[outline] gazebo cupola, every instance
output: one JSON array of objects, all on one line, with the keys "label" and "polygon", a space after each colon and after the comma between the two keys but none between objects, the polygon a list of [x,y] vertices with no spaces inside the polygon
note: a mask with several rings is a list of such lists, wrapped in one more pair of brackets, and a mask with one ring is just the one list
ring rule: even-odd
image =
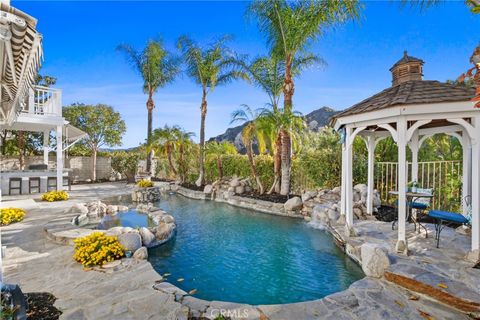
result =
[{"label": "gazebo cupola", "polygon": [[395,86],[411,80],[423,80],[423,67],[424,61],[420,59],[410,56],[408,56],[407,51],[404,51],[404,56],[393,65],[390,69],[392,76],[392,86]]}]

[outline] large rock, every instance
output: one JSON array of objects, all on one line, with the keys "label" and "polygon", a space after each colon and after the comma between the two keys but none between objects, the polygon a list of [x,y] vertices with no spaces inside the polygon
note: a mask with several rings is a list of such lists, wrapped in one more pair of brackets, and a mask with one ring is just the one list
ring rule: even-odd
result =
[{"label": "large rock", "polygon": [[174,224],[172,223],[168,223],[161,222],[155,229],[155,233],[156,239],[161,240],[163,240],[168,239],[173,231],[174,227]]},{"label": "large rock", "polygon": [[147,228],[143,227],[139,230],[140,237],[141,235],[143,245],[148,247],[155,239],[155,235]]},{"label": "large rock", "polygon": [[361,253],[362,269],[366,275],[370,277],[381,278],[390,265],[390,261],[387,252],[385,248],[377,244],[368,243],[364,243],[361,247]]},{"label": "large rock", "polygon": [[285,210],[290,211],[294,211],[298,210],[302,208],[303,203],[300,197],[294,197],[290,199],[284,204],[284,206]]},{"label": "large rock", "polygon": [[162,221],[167,224],[172,223],[176,222],[174,221],[176,220],[172,217],[174,216],[168,215],[164,215],[161,217],[161,221]]},{"label": "large rock", "polygon": [[237,178],[235,178],[231,180],[229,184],[230,187],[235,187],[233,188],[240,186],[240,180]]},{"label": "large rock", "polygon": [[146,247],[141,247],[135,251],[133,255],[133,258],[140,260],[146,260],[148,257],[148,252]]},{"label": "large rock", "polygon": [[142,239],[139,233],[124,233],[120,235],[119,234],[118,239],[119,241],[125,249],[126,250],[134,252],[141,247],[142,247]]},{"label": "large rock", "polygon": [[241,185],[236,187],[235,188],[235,193],[238,194],[243,194],[245,191],[245,187]]},{"label": "large rock", "polygon": [[88,214],[89,210],[88,209],[85,205],[80,203],[77,203],[73,205],[71,211],[76,213],[85,214],[85,215]]},{"label": "large rock", "polygon": [[301,198],[302,202],[305,202],[317,196],[318,193],[315,191],[308,191],[303,194],[302,194]]},{"label": "large rock", "polygon": [[204,191],[202,191],[206,194],[211,194],[213,190],[213,186],[209,184],[204,187]]}]

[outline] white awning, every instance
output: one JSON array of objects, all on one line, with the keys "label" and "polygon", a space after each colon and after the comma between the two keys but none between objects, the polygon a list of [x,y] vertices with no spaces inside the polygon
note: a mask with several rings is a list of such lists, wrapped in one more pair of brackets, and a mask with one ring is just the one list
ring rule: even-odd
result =
[{"label": "white awning", "polygon": [[66,141],[70,142],[77,141],[87,136],[88,136],[88,134],[70,124],[68,124],[63,127],[63,134],[66,140]]},{"label": "white awning", "polygon": [[32,87],[35,81],[42,57],[41,35],[35,30],[37,20],[15,8],[10,6],[4,2],[0,2],[0,81],[1,85],[0,92],[1,101],[0,110],[0,123],[11,125],[15,119],[17,113],[25,102],[28,89]]}]

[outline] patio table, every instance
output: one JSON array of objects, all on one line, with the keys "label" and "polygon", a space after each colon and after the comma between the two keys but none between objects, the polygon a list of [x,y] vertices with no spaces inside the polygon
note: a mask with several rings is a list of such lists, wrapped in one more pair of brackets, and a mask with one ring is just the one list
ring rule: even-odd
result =
[{"label": "patio table", "polygon": [[[408,205],[416,200],[416,199],[421,198],[433,198],[433,194],[427,193],[423,193],[408,191],[406,192],[407,204],[407,212],[408,214],[406,218],[407,222],[410,217],[411,217],[416,229],[416,224],[417,224],[425,229],[426,233],[426,237],[428,237],[428,232],[425,226],[424,226],[419,222],[417,221],[417,217],[412,215],[412,209],[410,205]],[[393,190],[388,192],[392,195],[398,196],[398,191]],[[392,231],[393,229],[396,221],[394,221],[392,225]]]}]

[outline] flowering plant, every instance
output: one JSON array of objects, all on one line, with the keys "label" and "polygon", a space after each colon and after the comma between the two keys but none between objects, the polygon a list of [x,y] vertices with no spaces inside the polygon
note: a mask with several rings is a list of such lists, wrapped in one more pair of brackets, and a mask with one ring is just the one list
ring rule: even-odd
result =
[{"label": "flowering plant", "polygon": [[87,236],[80,238],[74,239],[75,249],[73,259],[87,267],[98,265],[102,265],[124,256],[124,247],[119,242],[117,236],[108,236],[101,232],[94,232]]},{"label": "flowering plant", "polygon": [[0,210],[0,225],[8,225],[12,223],[21,221],[23,220],[25,215],[25,211],[23,209],[17,208],[4,208]]},{"label": "flowering plant", "polygon": [[152,181],[144,179],[141,180],[137,182],[137,186],[141,188],[146,188],[153,187],[154,183]]},{"label": "flowering plant", "polygon": [[52,202],[55,201],[59,201],[68,200],[69,198],[69,196],[67,192],[63,191],[50,191],[44,194],[43,194],[41,199],[44,201]]}]

